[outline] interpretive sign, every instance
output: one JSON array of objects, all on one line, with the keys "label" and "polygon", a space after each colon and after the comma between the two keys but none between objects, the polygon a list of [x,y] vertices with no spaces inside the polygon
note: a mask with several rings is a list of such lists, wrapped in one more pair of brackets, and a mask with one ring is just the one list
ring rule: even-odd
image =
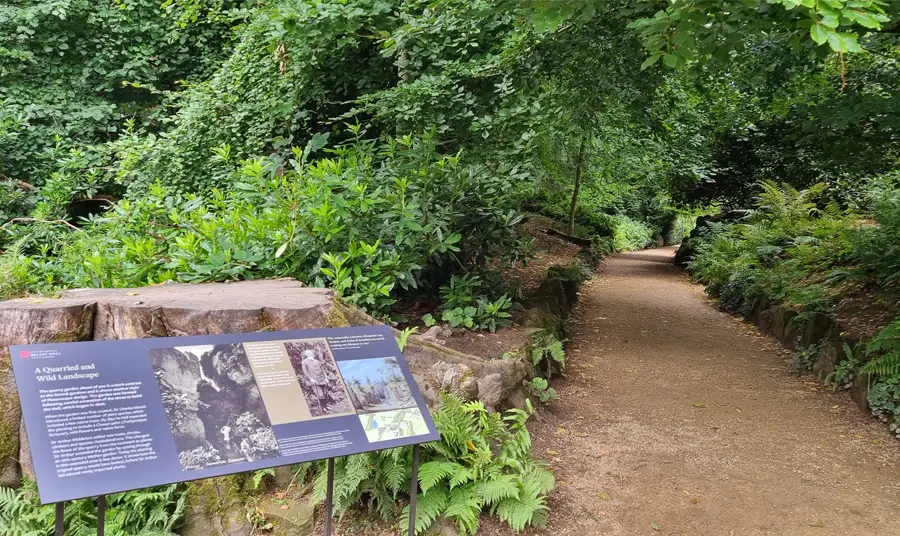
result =
[{"label": "interpretive sign", "polygon": [[380,326],[313,330],[12,346],[10,351],[41,500],[45,504],[234,473],[438,440],[439,435],[390,328]]}]

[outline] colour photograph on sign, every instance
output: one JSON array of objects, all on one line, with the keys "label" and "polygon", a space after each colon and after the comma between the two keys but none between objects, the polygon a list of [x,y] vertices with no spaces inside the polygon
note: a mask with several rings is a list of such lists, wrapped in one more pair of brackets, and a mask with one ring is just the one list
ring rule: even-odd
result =
[{"label": "colour photograph on sign", "polygon": [[19,393],[40,496],[43,504],[136,489],[437,440],[436,429],[393,334],[387,326],[319,330],[32,345],[11,347]]}]

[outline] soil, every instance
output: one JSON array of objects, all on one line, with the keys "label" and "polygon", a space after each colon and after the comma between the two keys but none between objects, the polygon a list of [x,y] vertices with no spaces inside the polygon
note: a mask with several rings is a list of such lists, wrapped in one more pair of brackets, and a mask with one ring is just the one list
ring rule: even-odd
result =
[{"label": "soil", "polygon": [[502,358],[505,353],[509,352],[514,353],[524,348],[528,341],[528,331],[520,325],[514,325],[509,327],[500,329],[494,334],[473,332],[464,330],[460,330],[442,342],[448,347],[466,354],[489,359]]},{"label": "soil", "polygon": [[[785,364],[785,352],[775,340],[761,335],[756,328],[714,308],[698,287],[672,265],[673,247],[612,256],[601,268],[602,273],[582,289],[581,301],[573,318],[566,377],[555,383],[559,398],[540,413],[532,428],[535,455],[549,459],[559,483],[549,500],[551,509],[548,527],[528,533],[559,536],[602,535],[780,536],[791,535],[900,535],[900,447],[883,426],[859,410],[845,394],[830,394],[809,377],[791,375]],[[494,535],[513,534],[495,520],[485,520],[480,533]]]},{"label": "soil", "polygon": [[541,216],[533,215],[521,226],[522,233],[533,239],[534,257],[524,265],[520,264],[515,268],[504,271],[504,279],[519,287],[523,295],[530,295],[545,279],[549,268],[557,265],[564,266],[569,264],[581,251],[581,247],[555,236],[548,235],[544,231],[549,228],[562,231],[560,224],[550,219]]}]

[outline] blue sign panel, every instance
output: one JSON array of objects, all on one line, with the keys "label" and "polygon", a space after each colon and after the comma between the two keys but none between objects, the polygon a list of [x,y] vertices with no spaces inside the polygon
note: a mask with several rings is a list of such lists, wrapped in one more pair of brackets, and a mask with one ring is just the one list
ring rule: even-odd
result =
[{"label": "blue sign panel", "polygon": [[433,441],[439,438],[421,394],[389,327],[382,326],[332,329],[13,346],[10,351],[41,500],[45,504],[320,459]]}]

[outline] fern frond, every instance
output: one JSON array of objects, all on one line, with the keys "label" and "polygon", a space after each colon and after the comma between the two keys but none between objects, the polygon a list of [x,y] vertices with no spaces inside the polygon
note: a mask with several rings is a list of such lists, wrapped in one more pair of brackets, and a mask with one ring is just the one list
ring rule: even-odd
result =
[{"label": "fern frond", "polygon": [[495,510],[499,518],[508,524],[514,531],[519,532],[529,526],[543,524],[548,509],[545,498],[536,488],[525,487],[519,497],[505,499],[498,504]]},{"label": "fern frond", "polygon": [[505,499],[518,498],[519,494],[518,478],[514,475],[503,475],[493,480],[483,481],[477,483],[475,489],[481,498],[483,503],[487,505],[491,505],[496,504]]},{"label": "fern frond", "polygon": [[476,533],[478,528],[483,505],[482,501],[473,484],[455,488],[450,493],[448,497],[448,503],[444,513],[445,516],[455,521],[460,530],[460,534],[465,535],[471,535]]},{"label": "fern frond", "polygon": [[885,328],[868,343],[866,349],[868,354],[875,354],[879,356],[867,363],[862,369],[866,372],[873,373],[885,377],[895,376],[900,375],[900,320],[898,320]]},{"label": "fern frond", "polygon": [[[447,505],[448,497],[447,492],[440,488],[435,488],[426,493],[419,494],[417,500],[417,504],[415,526],[415,532],[417,535],[430,528],[436,519],[442,515]],[[405,528],[409,523],[409,506],[407,505],[403,511],[400,526]]]},{"label": "fern frond", "polygon": [[458,471],[464,469],[461,465],[453,462],[437,461],[432,461],[421,465],[419,469],[419,481],[420,487],[423,493],[428,491],[436,485],[442,480],[453,475]]}]

